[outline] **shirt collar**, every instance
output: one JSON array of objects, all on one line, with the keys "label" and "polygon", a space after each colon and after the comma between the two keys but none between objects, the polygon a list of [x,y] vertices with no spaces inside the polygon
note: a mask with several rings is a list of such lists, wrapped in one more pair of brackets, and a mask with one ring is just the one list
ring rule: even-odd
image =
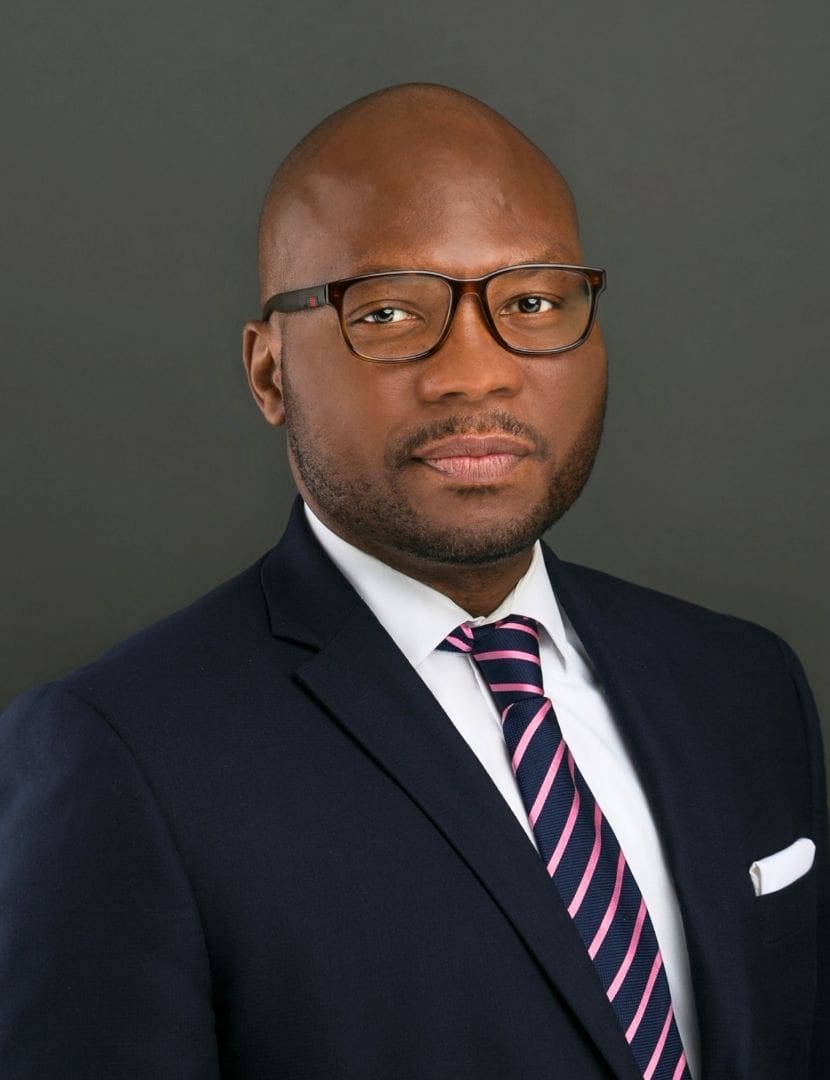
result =
[{"label": "shirt collar", "polygon": [[305,511],[311,530],[325,551],[368,606],[412,665],[417,668],[447,635],[464,621],[477,626],[515,613],[535,619],[549,636],[565,664],[568,653],[565,625],[545,567],[540,543],[536,541],[528,570],[496,610],[487,616],[474,619],[446,595],[398,571],[339,537],[320,521],[306,504]]}]

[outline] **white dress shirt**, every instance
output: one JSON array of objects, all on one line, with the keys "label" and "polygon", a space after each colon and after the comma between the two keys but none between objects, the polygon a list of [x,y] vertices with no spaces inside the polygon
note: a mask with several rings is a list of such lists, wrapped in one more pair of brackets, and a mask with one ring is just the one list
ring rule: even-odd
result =
[{"label": "white dress shirt", "polygon": [[541,666],[545,691],[554,703],[561,730],[579,768],[616,835],[645,900],[662,953],[678,1027],[692,1075],[699,1076],[699,1040],[685,935],[676,895],[649,806],[635,770],[578,636],[556,601],[538,541],[528,570],[494,613],[473,619],[447,596],[394,569],[332,533],[306,505],[305,512],[314,535],[407,658],[475,754],[534,845],[535,841],[511,766],[494,701],[470,656],[435,649],[462,621],[477,625],[517,613],[534,619],[539,624]]}]

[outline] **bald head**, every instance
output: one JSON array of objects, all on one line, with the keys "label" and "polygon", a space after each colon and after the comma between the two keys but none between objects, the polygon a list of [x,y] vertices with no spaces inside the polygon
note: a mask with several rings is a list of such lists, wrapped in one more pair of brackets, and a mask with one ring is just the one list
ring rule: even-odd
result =
[{"label": "bald head", "polygon": [[[492,612],[526,569],[534,540],[572,504],[589,474],[602,426],[606,380],[605,350],[594,323],[596,271],[583,267],[573,200],[560,174],[540,150],[500,115],[467,95],[437,85],[397,86],[361,99],[327,118],[296,147],[277,171],[265,200],[260,229],[261,297],[349,281],[349,287],[318,293],[299,308],[278,301],[266,319],[249,320],[243,333],[243,354],[254,399],[271,425],[285,425],[291,471],[306,505],[338,535],[408,575],[440,589],[471,613]],[[509,345],[500,328],[542,333],[585,328],[584,336],[548,355]],[[354,348],[355,335],[376,347],[437,341],[433,351],[396,352],[367,354]],[[482,292],[462,285],[451,306],[440,276],[460,282],[496,281]],[[427,271],[417,281],[400,271]]]},{"label": "bald head", "polygon": [[540,245],[551,217],[576,237],[574,202],[563,178],[538,147],[499,114],[475,98],[446,87],[430,84],[408,84],[386,88],[349,104],[324,119],[296,145],[276,171],[263,202],[259,231],[259,269],[262,296],[366,270],[353,261],[360,256],[360,237],[350,234],[349,221],[367,215],[386,224],[392,245],[396,230],[413,234],[421,221],[425,230],[452,228],[455,208],[478,204],[483,215],[501,214],[507,222],[515,211],[515,188],[520,182],[524,199],[531,198],[539,208]]}]

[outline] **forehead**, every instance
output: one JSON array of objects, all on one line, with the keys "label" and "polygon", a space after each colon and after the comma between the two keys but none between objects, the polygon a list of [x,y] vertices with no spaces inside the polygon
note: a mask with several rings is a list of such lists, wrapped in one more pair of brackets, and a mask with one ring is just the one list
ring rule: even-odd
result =
[{"label": "forehead", "polygon": [[531,144],[488,138],[439,139],[436,132],[408,142],[391,134],[385,139],[356,137],[348,146],[323,155],[285,202],[277,228],[282,237],[284,281],[287,288],[392,268],[429,268],[460,277],[476,277],[500,266],[529,261],[579,262],[581,257],[572,200],[563,179]]}]

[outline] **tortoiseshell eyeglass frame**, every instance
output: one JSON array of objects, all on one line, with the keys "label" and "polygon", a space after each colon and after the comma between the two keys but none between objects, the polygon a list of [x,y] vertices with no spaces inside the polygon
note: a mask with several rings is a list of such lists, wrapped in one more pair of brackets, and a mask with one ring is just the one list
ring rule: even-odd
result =
[{"label": "tortoiseshell eyeglass frame", "polygon": [[[516,354],[534,356],[559,354],[578,348],[588,338],[595,321],[599,295],[605,287],[606,277],[604,268],[552,263],[526,263],[500,268],[479,278],[456,278],[428,270],[403,270],[383,271],[330,282],[311,287],[275,294],[263,306],[262,319],[267,322],[273,312],[288,313],[318,309],[324,306],[331,306],[336,310],[343,338],[352,353],[363,360],[380,363],[398,363],[424,359],[434,354],[443,344],[451,328],[458,303],[462,296],[472,294],[477,295],[489,332],[502,347]],[[386,278],[414,274],[442,280],[450,289],[451,297],[446,319],[437,341],[429,348],[412,355],[390,358],[367,356],[357,350],[350,339],[342,308],[343,299],[347,289],[354,284],[375,278]],[[588,284],[590,293],[588,317],[582,334],[572,343],[549,350],[533,350],[514,347],[504,340],[499,333],[484,292],[491,280],[509,271],[549,269],[580,273]]]}]

